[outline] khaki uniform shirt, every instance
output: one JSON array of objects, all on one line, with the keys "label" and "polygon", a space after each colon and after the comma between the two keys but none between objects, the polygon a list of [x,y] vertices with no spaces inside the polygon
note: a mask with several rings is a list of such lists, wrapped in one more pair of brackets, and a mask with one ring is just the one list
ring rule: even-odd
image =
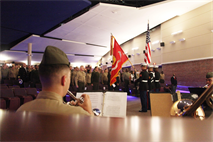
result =
[{"label": "khaki uniform shirt", "polygon": [[73,114],[77,114],[90,115],[89,113],[82,108],[77,106],[71,106],[63,103],[63,100],[61,96],[56,93],[47,91],[41,91],[38,95],[36,99],[32,101],[26,103],[21,106],[17,111],[17,112],[24,111],[42,112],[45,113],[62,114],[68,114],[66,115]]},{"label": "khaki uniform shirt", "polygon": [[76,76],[75,79],[75,83],[77,87],[78,85],[78,81],[81,82],[83,82],[86,86],[86,78],[85,80],[86,76],[84,71],[78,71]]},{"label": "khaki uniform shirt", "polygon": [[8,77],[9,73],[9,69],[5,68],[7,69],[3,69],[2,67],[1,72],[2,78],[8,78],[9,76]]},{"label": "khaki uniform shirt", "polygon": [[102,76],[102,84],[103,82],[104,81],[108,81],[108,73],[103,73]]},{"label": "khaki uniform shirt", "polygon": [[74,85],[76,74],[77,76],[77,71],[75,69],[71,74],[71,80],[72,78],[71,82],[73,86]]},{"label": "khaki uniform shirt", "polygon": [[9,78],[16,78],[17,76],[16,77],[17,73],[16,69],[10,69],[9,74]]},{"label": "khaki uniform shirt", "polygon": [[165,75],[164,74],[160,74],[160,79],[164,79],[163,80],[165,79]]},{"label": "khaki uniform shirt", "polygon": [[89,83],[91,83],[91,76],[92,74],[91,73],[87,73],[86,76],[86,84]]},{"label": "khaki uniform shirt", "polygon": [[132,75],[128,72],[124,72],[123,75],[123,80],[130,80],[130,77]]}]

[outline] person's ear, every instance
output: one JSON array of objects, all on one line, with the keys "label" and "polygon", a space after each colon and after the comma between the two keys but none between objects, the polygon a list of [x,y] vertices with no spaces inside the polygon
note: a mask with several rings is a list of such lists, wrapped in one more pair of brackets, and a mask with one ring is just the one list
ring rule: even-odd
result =
[{"label": "person's ear", "polygon": [[65,86],[65,85],[67,81],[67,76],[65,75],[64,74],[61,78],[61,85],[64,86]]}]

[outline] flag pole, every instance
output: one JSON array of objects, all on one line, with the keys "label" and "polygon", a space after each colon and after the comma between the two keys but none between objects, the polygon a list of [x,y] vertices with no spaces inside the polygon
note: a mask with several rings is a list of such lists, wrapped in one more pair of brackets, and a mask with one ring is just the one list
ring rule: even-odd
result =
[{"label": "flag pole", "polygon": [[136,71],[136,70],[133,65],[129,59],[128,57],[128,60],[135,71]]}]

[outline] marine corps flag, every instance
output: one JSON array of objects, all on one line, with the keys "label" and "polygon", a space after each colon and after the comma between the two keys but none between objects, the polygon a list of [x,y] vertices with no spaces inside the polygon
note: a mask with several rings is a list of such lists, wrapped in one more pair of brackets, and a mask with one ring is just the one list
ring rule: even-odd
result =
[{"label": "marine corps flag", "polygon": [[118,73],[122,67],[122,66],[128,59],[128,58],[124,52],[123,51],[119,44],[117,42],[115,38],[113,37],[115,36],[111,36],[111,49],[110,54],[111,52],[113,56],[113,60],[111,72],[110,82],[110,86],[116,82],[116,78],[118,75]]}]

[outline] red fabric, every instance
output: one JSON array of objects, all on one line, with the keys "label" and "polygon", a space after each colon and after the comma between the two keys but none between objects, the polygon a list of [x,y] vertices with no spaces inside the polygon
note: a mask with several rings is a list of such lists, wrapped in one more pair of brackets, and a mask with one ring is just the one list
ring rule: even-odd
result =
[{"label": "red fabric", "polygon": [[125,54],[120,46],[117,42],[115,38],[113,36],[113,40],[111,41],[114,48],[113,49],[113,61],[111,74],[110,81],[110,86],[116,82],[116,77],[117,77],[119,72],[122,67],[122,66],[128,59],[128,58]]}]

